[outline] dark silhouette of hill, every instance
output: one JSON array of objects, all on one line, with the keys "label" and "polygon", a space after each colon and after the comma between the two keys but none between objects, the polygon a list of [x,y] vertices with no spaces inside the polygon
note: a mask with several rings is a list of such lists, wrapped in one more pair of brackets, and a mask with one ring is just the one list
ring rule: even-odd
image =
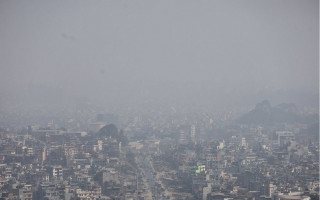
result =
[{"label": "dark silhouette of hill", "polygon": [[99,136],[104,137],[110,137],[114,138],[118,137],[118,128],[113,124],[109,124],[105,126],[99,130],[99,133],[98,131]]},{"label": "dark silhouette of hill", "polygon": [[284,103],[277,105],[273,107],[268,100],[264,100],[256,105],[254,109],[238,118],[237,122],[246,124],[269,125],[271,125],[277,123],[313,123],[317,121],[317,119],[316,115],[309,115],[307,116],[299,114],[298,111],[297,107],[293,104]]},{"label": "dark silhouette of hill", "polygon": [[103,138],[108,138],[110,137],[117,140],[118,142],[122,142],[123,145],[126,145],[127,143],[127,139],[124,135],[122,130],[119,131],[117,127],[113,124],[109,124],[100,129],[98,133],[98,137]]}]

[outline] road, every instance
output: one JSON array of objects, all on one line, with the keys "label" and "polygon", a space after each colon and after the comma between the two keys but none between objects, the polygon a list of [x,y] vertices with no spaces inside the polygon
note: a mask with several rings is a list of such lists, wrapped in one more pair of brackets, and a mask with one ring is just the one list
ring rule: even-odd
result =
[{"label": "road", "polygon": [[166,200],[170,199],[170,197],[166,195],[166,193],[162,186],[160,181],[152,165],[151,158],[151,156],[147,154],[143,153],[140,153],[136,158],[137,158],[137,163],[140,169],[141,169],[142,175],[147,184],[148,188],[152,194],[152,199],[155,200]]}]

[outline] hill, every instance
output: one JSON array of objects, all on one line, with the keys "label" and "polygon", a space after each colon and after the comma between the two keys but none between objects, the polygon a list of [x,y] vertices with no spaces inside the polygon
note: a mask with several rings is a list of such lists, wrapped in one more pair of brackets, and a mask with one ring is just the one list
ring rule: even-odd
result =
[{"label": "hill", "polygon": [[277,105],[273,107],[268,100],[264,100],[256,105],[254,109],[238,118],[236,121],[240,123],[248,124],[267,125],[271,125],[277,123],[306,123],[308,124],[313,123],[317,121],[317,116],[315,115],[303,115],[299,114],[297,107],[293,104],[284,103]]},{"label": "hill", "polygon": [[117,140],[118,142],[122,142],[123,145],[126,145],[127,143],[127,139],[125,135],[124,137],[123,131],[119,131],[117,127],[113,124],[109,124],[100,129],[98,133],[98,137],[103,138],[108,138],[110,137]]}]

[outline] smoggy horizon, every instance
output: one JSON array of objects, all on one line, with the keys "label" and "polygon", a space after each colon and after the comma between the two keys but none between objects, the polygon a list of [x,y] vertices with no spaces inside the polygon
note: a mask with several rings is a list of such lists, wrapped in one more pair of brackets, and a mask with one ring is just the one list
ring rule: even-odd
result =
[{"label": "smoggy horizon", "polygon": [[19,93],[28,93],[42,100],[44,95],[55,94],[50,97],[58,99],[62,96],[86,98],[97,104],[132,104],[144,102],[185,103],[190,104],[195,103],[216,107],[238,105],[252,105],[264,99],[270,99],[273,103],[290,102],[305,106],[317,106],[319,90],[318,84],[319,28],[319,2],[315,0],[305,1],[175,1],[159,1],[155,2],[135,1],[4,1],[0,2],[0,38],[1,42],[0,53],[0,91],[4,94],[18,95],[20,99]]}]

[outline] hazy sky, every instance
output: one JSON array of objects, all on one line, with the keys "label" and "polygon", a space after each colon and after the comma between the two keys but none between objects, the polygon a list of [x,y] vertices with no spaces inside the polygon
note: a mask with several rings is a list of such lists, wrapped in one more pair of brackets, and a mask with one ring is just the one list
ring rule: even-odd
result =
[{"label": "hazy sky", "polygon": [[[135,0],[93,1],[13,1],[0,1],[0,92],[7,89],[16,90],[32,84],[52,85],[77,94],[89,94],[103,90],[115,91],[114,95],[117,95],[117,88],[135,92],[142,88],[151,90],[155,87],[162,87],[161,83],[171,83],[178,87],[173,93],[180,91],[188,92],[193,83],[199,84],[198,90],[204,85],[212,90],[230,88],[234,90],[238,88],[259,89],[265,88],[306,90],[318,93],[319,59],[319,0],[272,0],[230,1],[226,0],[216,1],[187,1],[183,0],[167,1],[139,1]],[[170,85],[158,90],[170,90]]]}]

